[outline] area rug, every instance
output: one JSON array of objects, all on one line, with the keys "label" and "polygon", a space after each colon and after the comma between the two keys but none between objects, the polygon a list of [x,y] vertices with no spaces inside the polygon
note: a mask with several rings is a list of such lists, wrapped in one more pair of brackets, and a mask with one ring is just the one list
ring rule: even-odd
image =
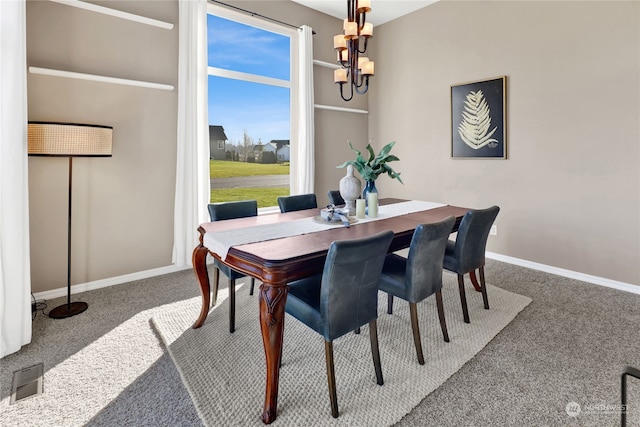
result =
[{"label": "area rug", "polygon": [[[376,385],[367,326],[363,327],[360,335],[348,334],[334,341],[336,380],[340,417],[332,419],[328,394],[323,338],[290,316],[286,315],[282,365],[280,376],[277,416],[273,426],[387,426],[396,423],[475,355],[531,302],[530,298],[487,285],[491,310],[484,310],[481,295],[468,286],[467,294],[471,323],[463,323],[456,276],[445,272],[444,277],[443,297],[450,342],[443,342],[434,298],[429,298],[418,305],[419,319],[426,365],[418,364],[413,342],[407,303],[395,298],[393,315],[386,314],[386,295],[380,292],[378,330],[384,386]],[[201,328],[194,330],[191,326],[199,314],[200,301],[193,301],[172,311],[168,310],[154,316],[152,321],[179,372],[204,424],[208,426],[260,426],[265,386],[265,370],[264,353],[258,320],[258,295],[249,296],[248,285],[236,287],[236,331],[231,335],[228,330],[228,305],[224,288],[219,294],[217,303]]]}]

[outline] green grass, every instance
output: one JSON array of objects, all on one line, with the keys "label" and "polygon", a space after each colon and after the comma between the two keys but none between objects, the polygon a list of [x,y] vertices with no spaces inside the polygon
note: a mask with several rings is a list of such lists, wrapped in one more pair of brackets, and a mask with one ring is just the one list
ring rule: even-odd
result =
[{"label": "green grass", "polygon": [[280,196],[289,196],[289,187],[267,187],[255,188],[229,188],[213,190],[211,192],[211,203],[235,201],[247,200],[254,199],[258,201],[258,208],[277,206],[277,198]]},{"label": "green grass", "polygon": [[210,160],[210,176],[212,179],[244,176],[269,175],[288,175],[290,170],[289,163],[275,164],[265,164],[255,163],[237,162],[218,160]]},{"label": "green grass", "polygon": [[[266,164],[239,162],[216,160],[210,160],[210,176],[212,179],[248,176],[271,175],[288,175],[290,170],[289,163],[277,164]],[[280,196],[289,196],[289,187],[253,187],[243,188],[227,188],[211,190],[211,203],[247,200],[254,199],[258,201],[258,208],[277,206],[277,198]]]}]

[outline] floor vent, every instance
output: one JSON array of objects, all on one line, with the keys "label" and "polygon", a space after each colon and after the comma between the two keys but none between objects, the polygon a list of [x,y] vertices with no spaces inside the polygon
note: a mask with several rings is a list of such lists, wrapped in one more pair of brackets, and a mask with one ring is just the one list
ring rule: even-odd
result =
[{"label": "floor vent", "polygon": [[13,377],[10,404],[13,404],[28,397],[41,394],[43,387],[43,363],[24,368],[18,371],[14,372]]}]

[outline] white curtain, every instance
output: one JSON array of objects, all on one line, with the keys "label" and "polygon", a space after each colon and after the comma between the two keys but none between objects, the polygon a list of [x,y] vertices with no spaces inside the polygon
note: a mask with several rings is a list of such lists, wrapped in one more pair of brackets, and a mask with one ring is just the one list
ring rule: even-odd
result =
[{"label": "white curtain", "polygon": [[191,266],[191,254],[198,242],[197,226],[208,220],[207,205],[210,198],[209,166],[208,161],[209,156],[207,84],[207,0],[179,0],[179,60],[176,186],[174,216],[174,238],[173,263],[177,266]]},{"label": "white curtain", "polygon": [[299,87],[297,105],[297,126],[296,145],[292,149],[292,154],[290,188],[291,194],[314,193],[314,175],[315,171],[314,146],[314,104],[313,73],[313,39],[312,30],[309,26],[303,25],[298,33],[299,37],[298,44],[298,71],[297,69]]},{"label": "white curtain", "polygon": [[28,178],[27,147],[27,100],[26,77],[26,4],[24,0],[0,1],[0,200],[0,358],[15,352],[31,341],[32,326],[31,313],[31,290],[29,241]]}]

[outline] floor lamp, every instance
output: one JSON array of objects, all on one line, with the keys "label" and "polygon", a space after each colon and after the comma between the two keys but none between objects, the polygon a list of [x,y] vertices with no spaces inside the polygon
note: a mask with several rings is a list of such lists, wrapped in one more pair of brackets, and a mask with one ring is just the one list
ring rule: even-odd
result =
[{"label": "floor lamp", "polygon": [[72,161],[74,157],[112,157],[112,127],[95,125],[29,121],[28,127],[28,154],[32,156],[69,157],[68,198],[68,231],[67,254],[67,303],[50,310],[49,317],[58,319],[70,317],[84,312],[89,305],[84,302],[71,302],[71,255],[72,203]]}]

